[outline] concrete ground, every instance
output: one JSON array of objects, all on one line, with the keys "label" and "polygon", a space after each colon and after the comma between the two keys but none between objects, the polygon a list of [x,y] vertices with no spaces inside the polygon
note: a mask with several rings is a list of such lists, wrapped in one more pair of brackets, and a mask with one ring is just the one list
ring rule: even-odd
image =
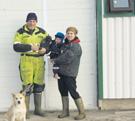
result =
[{"label": "concrete ground", "polygon": [[[91,111],[86,111],[86,118],[81,121],[135,121],[135,111],[131,110],[121,111],[109,111],[93,110],[89,110]],[[78,113],[74,111],[70,111],[70,116],[66,118],[60,119],[57,118],[57,115],[61,112],[57,111],[53,111],[55,112],[46,112],[46,117],[42,118],[43,117],[36,116],[32,114],[31,113],[31,118],[28,120],[26,121],[75,121],[74,118],[74,116]],[[0,116],[0,121],[5,121],[3,120],[4,118],[3,113],[1,113]]]}]

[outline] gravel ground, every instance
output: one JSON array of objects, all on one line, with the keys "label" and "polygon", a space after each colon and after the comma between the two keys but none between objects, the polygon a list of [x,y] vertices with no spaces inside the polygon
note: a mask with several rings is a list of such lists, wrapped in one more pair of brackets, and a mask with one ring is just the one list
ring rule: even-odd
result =
[{"label": "gravel ground", "polygon": [[[86,118],[81,121],[135,121],[135,111],[109,111],[93,110],[89,110],[91,111],[86,111]],[[74,111],[70,111],[70,116],[66,118],[60,119],[57,118],[57,115],[61,112],[57,111],[52,111],[50,112],[46,112],[46,117],[42,118],[43,117],[36,116],[32,114],[31,113],[31,118],[28,120],[26,121],[75,121],[74,118],[74,116],[78,113]],[[3,113],[1,113],[0,116],[0,121],[5,121],[3,120],[4,118]]]}]

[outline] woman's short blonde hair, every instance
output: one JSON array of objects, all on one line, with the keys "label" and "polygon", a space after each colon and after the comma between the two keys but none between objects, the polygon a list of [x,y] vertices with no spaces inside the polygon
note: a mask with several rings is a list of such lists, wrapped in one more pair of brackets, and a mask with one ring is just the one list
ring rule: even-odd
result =
[{"label": "woman's short blonde hair", "polygon": [[77,31],[76,27],[69,27],[66,29],[66,34],[68,31],[72,31],[74,34],[78,34],[78,29]]}]

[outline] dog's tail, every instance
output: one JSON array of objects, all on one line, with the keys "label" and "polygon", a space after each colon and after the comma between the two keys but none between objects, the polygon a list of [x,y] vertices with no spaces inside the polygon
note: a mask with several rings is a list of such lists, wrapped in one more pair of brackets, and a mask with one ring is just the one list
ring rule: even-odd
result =
[{"label": "dog's tail", "polygon": [[7,113],[3,114],[2,118],[0,118],[0,121],[9,121],[7,115]]},{"label": "dog's tail", "polygon": [[7,119],[0,119],[0,121],[10,121]]}]

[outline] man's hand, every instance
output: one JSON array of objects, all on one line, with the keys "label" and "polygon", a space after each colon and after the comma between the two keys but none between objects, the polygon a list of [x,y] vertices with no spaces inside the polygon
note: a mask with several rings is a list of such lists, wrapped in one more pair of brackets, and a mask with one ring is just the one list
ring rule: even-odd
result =
[{"label": "man's hand", "polygon": [[41,54],[45,54],[46,50],[45,48],[42,48],[38,50],[38,53]]},{"label": "man's hand", "polygon": [[38,52],[39,50],[39,45],[35,44],[32,44],[31,46],[31,50],[35,52]]}]

